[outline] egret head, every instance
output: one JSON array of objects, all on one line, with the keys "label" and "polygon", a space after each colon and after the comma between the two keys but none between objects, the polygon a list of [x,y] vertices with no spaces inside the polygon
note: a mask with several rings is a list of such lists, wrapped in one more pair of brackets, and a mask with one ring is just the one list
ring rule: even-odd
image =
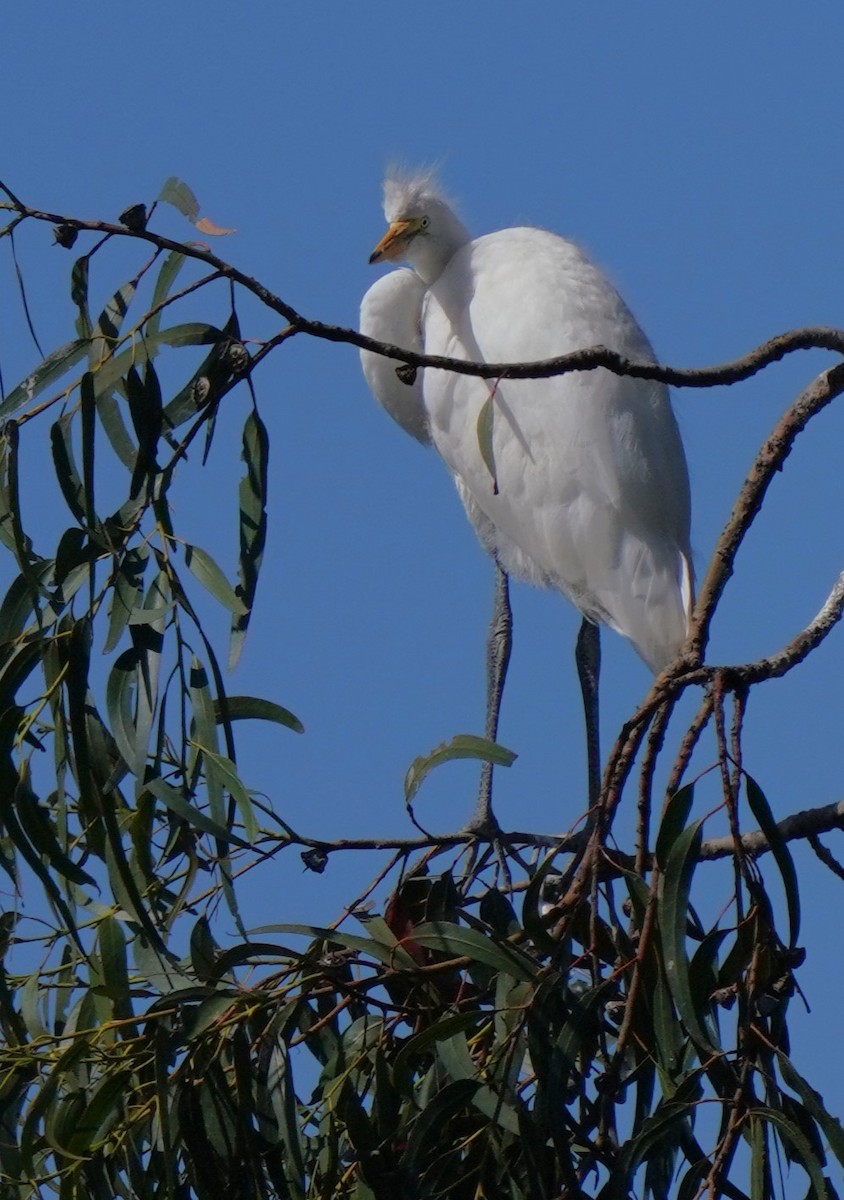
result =
[{"label": "egret head", "polygon": [[390,228],[370,256],[369,263],[408,261],[426,283],[434,282],[456,250],[470,240],[470,236],[445,198],[432,171],[403,174],[391,169],[384,180],[384,212]]}]

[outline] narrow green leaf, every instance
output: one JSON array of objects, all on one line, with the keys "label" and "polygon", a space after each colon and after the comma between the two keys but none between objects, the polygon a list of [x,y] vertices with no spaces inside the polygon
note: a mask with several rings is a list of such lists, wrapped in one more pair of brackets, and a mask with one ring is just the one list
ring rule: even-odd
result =
[{"label": "narrow green leaf", "polygon": [[0,422],[6,420],[20,408],[32,402],[51,384],[63,376],[84,357],[89,344],[87,339],[75,339],[52,352],[18,385],[9,393],[0,405]]},{"label": "narrow green leaf", "polygon": [[820,1094],[812,1088],[796,1070],[788,1057],[782,1051],[777,1051],[777,1059],[784,1083],[798,1095],[806,1108],[821,1128],[829,1145],[842,1167],[844,1167],[844,1129],[839,1119],[830,1114]]},{"label": "narrow green leaf", "polygon": [[789,944],[792,949],[796,947],[800,928],[800,906],[798,878],[789,849],[778,828],[772,811],[766,797],[757,783],[751,776],[745,775],[748,803],[761,831],[766,837],[783,882],[789,918],[789,927],[790,931]]},{"label": "narrow green leaf", "polygon": [[428,755],[418,757],[412,762],[405,779],[405,800],[408,804],[412,801],[428,774],[435,768],[446,762],[459,759],[473,759],[507,767],[515,761],[517,754],[498,744],[474,735],[465,734],[455,736],[451,741],[436,748]]},{"label": "narrow green leaf", "polygon": [[244,720],[262,720],[272,722],[290,729],[300,734],[305,732],[303,724],[295,715],[285,708],[268,700],[249,696],[227,696],[223,702],[215,701],[215,716],[219,723],[223,718],[222,709],[225,708],[225,714],[229,721]]},{"label": "narrow green leaf", "polygon": [[121,1020],[131,1019],[133,1015],[131,1001],[126,949],[126,938],[120,922],[113,916],[106,916],[98,925],[98,940],[104,985],[112,1002],[114,1017]]},{"label": "narrow green leaf", "polygon": [[439,1153],[442,1131],[461,1109],[470,1104],[481,1085],[479,1081],[471,1079],[460,1079],[446,1085],[426,1104],[412,1126],[405,1150],[400,1162],[402,1184],[397,1193],[410,1196],[417,1194],[417,1183],[430,1160]]},{"label": "narrow green leaf", "polygon": [[[174,250],[169,253],[164,260],[157,277],[150,306],[150,310],[155,310],[166,299],[177,276],[181,270],[186,260],[186,255]],[[146,325],[145,332],[146,336],[155,338],[159,331],[163,310],[159,310],[152,315]]]},{"label": "narrow green leaf", "polygon": [[818,1161],[808,1141],[798,1127],[775,1109],[761,1106],[751,1110],[751,1119],[755,1117],[764,1120],[776,1128],[782,1140],[791,1150],[793,1159],[800,1162],[810,1179],[815,1195],[813,1200],[826,1200],[829,1194],[822,1166]]},{"label": "narrow green leaf", "polygon": [[236,591],[245,608],[242,614],[233,616],[228,667],[233,668],[240,656],[255,598],[267,534],[267,505],[269,440],[267,431],[256,411],[250,411],[244,427],[242,442],[242,458],[246,469],[239,487],[239,531],[240,535],[239,584]]},{"label": "narrow green leaf", "polygon": [[487,1014],[478,1011],[455,1014],[445,1017],[404,1041],[395,1057],[392,1067],[392,1078],[396,1088],[404,1095],[410,1097],[413,1093],[414,1077],[431,1049],[435,1048],[437,1043],[469,1029],[474,1029],[482,1019],[488,1019]]},{"label": "narrow green leaf", "polygon": [[[199,749],[203,756],[204,772],[211,816],[214,821],[223,827],[227,824],[226,809],[223,796],[223,783],[212,756],[219,753],[219,749],[213,699],[211,695],[207,673],[198,659],[194,658],[191,665],[189,687],[195,730],[194,747]],[[206,748],[211,754],[205,753]]]},{"label": "narrow green leaf", "polygon": [[669,856],[672,846],[686,827],[694,798],[694,784],[688,784],[676,792],[670,797],[661,820],[656,842],[655,852],[657,861],[663,869]]},{"label": "narrow green leaf", "polygon": [[131,367],[124,380],[124,389],[128,402],[131,417],[138,443],[138,452],[132,482],[132,495],[139,494],[144,483],[151,484],[158,470],[156,458],[159,440],[162,432],[162,403],[160,385],[152,362],[147,360],[143,382],[135,366]]},{"label": "narrow green leaf", "polygon": [[103,1074],[92,1090],[85,1106],[76,1114],[70,1127],[65,1145],[66,1152],[72,1156],[87,1157],[100,1147],[111,1128],[123,1115],[126,1097],[132,1086],[133,1080],[131,1071],[116,1069]]},{"label": "narrow green leaf", "polygon": [[213,937],[210,926],[206,917],[200,916],[193,926],[190,936],[190,949],[191,965],[196,976],[204,982],[216,979],[217,973],[215,968],[219,949]]},{"label": "narrow green leaf", "polygon": [[118,347],[124,318],[136,291],[137,282],[132,280],[118,288],[105,305],[99,316],[91,338],[88,357],[90,370],[94,373],[98,373],[105,363],[110,360]]},{"label": "narrow green leaf", "polygon": [[[692,878],[699,859],[702,820],[698,820],[675,836],[672,830],[672,844],[660,883],[658,902],[659,924],[666,976],[680,1017],[700,1052],[709,1056],[717,1056],[718,1052],[700,1022],[691,987],[690,968],[686,942],[688,911]],[[662,851],[667,847],[663,838]]]},{"label": "narrow green leaf", "polygon": [[493,390],[488,396],[481,407],[477,421],[477,431],[478,443],[482,459],[491,477],[493,494],[498,495],[497,467],[495,462],[493,434],[494,429],[495,396]]},{"label": "narrow green leaf", "polygon": [[217,823],[189,802],[182,791],[166,783],[163,779],[155,778],[145,780],[144,786],[160,800],[178,817],[194,828],[209,835],[221,843],[230,843],[245,849],[250,849],[249,843],[240,838],[223,825]]},{"label": "narrow green leaf", "polygon": [[72,514],[81,524],[85,524],[87,504],[84,487],[76,467],[72,442],[72,415],[64,415],[52,425],[50,433],[53,461],[57,480],[65,500]]},{"label": "narrow green leaf", "polygon": [[28,767],[24,767],[15,795],[15,806],[20,825],[35,850],[56,874],[79,885],[95,887],[95,881],[91,876],[69,858],[60,844],[50,810],[41,804],[30,786]]},{"label": "narrow green leaf", "polygon": [[198,200],[190,187],[183,181],[172,175],[164,184],[159,194],[158,199],[171,205],[178,209],[191,223],[195,223],[199,216],[200,208]]},{"label": "narrow green leaf", "polygon": [[[134,615],[143,584],[144,573],[150,558],[149,551],[146,545],[142,545],[128,550],[121,560],[117,569],[111,591],[108,632],[103,648],[103,654],[111,653],[117,645],[128,623]],[[143,616],[156,621],[162,614],[159,610],[142,610]]]},{"label": "narrow green leaf", "polygon": [[450,957],[469,957],[472,961],[484,964],[524,982],[532,982],[536,976],[536,967],[527,956],[519,953],[514,947],[496,942],[490,937],[473,929],[447,922],[435,921],[416,926],[413,931],[413,939],[421,946],[442,952]]},{"label": "narrow green leaf", "polygon": [[245,611],[244,603],[238,596],[222,571],[207,552],[196,546],[185,544],[185,562],[191,572],[213,597],[232,613],[242,615]]},{"label": "narrow green leaf", "polygon": [[112,448],[122,464],[130,473],[134,471],[137,460],[137,448],[128,432],[118,404],[111,390],[97,392],[96,401],[97,413],[101,424]]},{"label": "narrow green leaf", "polygon": [[418,971],[417,965],[407,951],[400,946],[395,936],[384,927],[383,935],[384,941],[366,938],[339,930],[311,925],[285,924],[266,925],[252,931],[257,934],[268,933],[290,933],[303,935],[333,945],[365,954],[386,965],[405,970]]},{"label": "narrow green leaf", "polygon": [[246,837],[252,844],[256,841],[260,832],[248,791],[242,782],[231,759],[204,746],[199,744],[206,766],[206,771],[212,766],[220,783],[234,800],[240,813]]},{"label": "narrow green leaf", "polygon": [[90,339],[93,328],[88,306],[89,264],[89,255],[84,255],[74,262],[71,273],[71,300],[80,312],[76,320],[76,329],[80,339]]},{"label": "narrow green leaf", "polygon": [[80,385],[80,400],[83,492],[85,503],[85,519],[89,530],[94,528],[96,524],[94,490],[95,472],[94,468],[95,458],[95,416],[96,412],[93,375],[87,371],[82,377]]},{"label": "narrow green leaf", "polygon": [[129,349],[104,359],[94,374],[96,390],[98,396],[115,388],[125,376],[133,365],[138,368],[154,357],[163,346],[175,348],[216,344],[222,335],[219,329],[206,323],[188,322],[158,330],[154,337],[148,336],[133,342]]}]

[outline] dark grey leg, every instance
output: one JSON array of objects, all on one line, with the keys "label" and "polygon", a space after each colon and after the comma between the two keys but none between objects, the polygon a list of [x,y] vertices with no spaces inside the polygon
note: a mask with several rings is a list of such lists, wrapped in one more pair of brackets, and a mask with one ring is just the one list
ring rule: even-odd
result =
[{"label": "dark grey leg", "polygon": [[588,780],[588,794],[590,811],[594,809],[600,796],[601,780],[601,761],[600,750],[598,688],[600,669],[600,633],[597,625],[584,618],[579,631],[576,647],[576,661],[582,694],[586,729]]},{"label": "dark grey leg", "polygon": [[[512,615],[509,598],[509,587],[507,575],[496,562],[494,604],[487,642],[487,706],[485,728],[485,738],[490,741],[495,741],[497,737],[501,702],[512,646]],[[483,763],[477,805],[467,828],[473,831],[491,833],[499,828],[492,810],[492,764]]]}]

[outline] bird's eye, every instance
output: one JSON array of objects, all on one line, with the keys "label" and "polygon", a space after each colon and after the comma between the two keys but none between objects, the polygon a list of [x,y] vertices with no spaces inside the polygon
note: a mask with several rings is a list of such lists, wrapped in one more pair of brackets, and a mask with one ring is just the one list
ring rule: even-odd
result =
[{"label": "bird's eye", "polygon": [[423,216],[420,221],[420,229],[427,229],[429,225],[429,219],[427,216]]}]

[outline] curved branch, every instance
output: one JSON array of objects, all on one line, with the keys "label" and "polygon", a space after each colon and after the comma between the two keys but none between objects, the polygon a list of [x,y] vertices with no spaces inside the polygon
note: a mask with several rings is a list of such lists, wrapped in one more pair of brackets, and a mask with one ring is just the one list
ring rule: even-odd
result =
[{"label": "curved branch", "polygon": [[776,336],[738,359],[709,368],[680,369],[653,363],[637,363],[603,346],[597,346],[544,360],[526,363],[474,363],[459,359],[415,353],[397,346],[376,341],[352,329],[306,318],[289,304],[254,278],[242,272],[197,243],[182,243],[147,230],[131,230],[118,223],[85,220],[31,208],[25,205],[0,181],[21,219],[30,219],[77,230],[147,241],[161,250],[175,251],[210,266],[218,273],[251,293],[267,307],[283,316],[291,327],[290,333],[301,333],[334,342],[349,344],[412,366],[434,368],[487,379],[507,378],[516,379],[544,378],[603,368],[617,374],[662,382],[677,387],[705,388],[720,385],[731,385],[747,379],[793,352],[812,349],[824,349],[844,356],[844,330],[828,327],[809,327]]},{"label": "curved branch", "polygon": [[732,513],[718,541],[700,590],[687,645],[694,661],[700,662],[705,652],[712,617],[728,580],[732,574],[738,548],[761,508],[768,487],[790,453],[796,438],[812,418],[844,390],[844,364],[838,364],[815,379],[791,406],[763,445],[740,492]]},{"label": "curved branch", "polygon": [[[809,839],[823,833],[838,829],[844,829],[844,800],[813,809],[800,811],[782,819],[776,826],[782,840],[787,842],[802,839]],[[728,835],[724,837],[707,840],[702,843],[699,856],[700,860],[714,860],[732,855],[735,848],[735,839]],[[758,857],[770,851],[771,845],[761,830],[742,834],[740,841],[743,852],[752,857]]]}]

